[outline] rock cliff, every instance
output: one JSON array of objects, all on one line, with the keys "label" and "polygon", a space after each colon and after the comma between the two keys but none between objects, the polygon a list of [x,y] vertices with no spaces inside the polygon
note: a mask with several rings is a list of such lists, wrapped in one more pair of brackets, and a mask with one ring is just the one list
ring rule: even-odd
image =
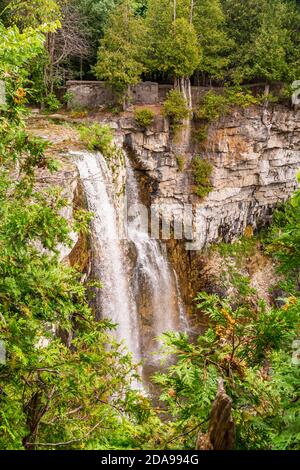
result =
[{"label": "rock cliff", "polygon": [[[201,145],[191,142],[188,150],[183,156],[180,152],[180,142],[171,139],[167,122],[161,116],[157,116],[151,129],[143,132],[135,126],[132,119],[119,119],[119,130],[124,136],[125,143],[132,151],[136,169],[140,172],[143,183],[147,186],[149,203],[182,208],[187,204],[191,204],[193,212],[193,237],[196,242],[188,247],[197,250],[220,240],[230,241],[243,234],[247,227],[251,226],[253,230],[270,222],[275,206],[288,198],[296,186],[296,174],[300,167],[300,112],[280,106],[267,110],[261,107],[253,107],[242,110],[238,109],[228,116],[224,117],[209,127],[206,141]],[[190,163],[196,153],[209,160],[213,164],[212,181],[213,189],[203,201],[193,193],[193,177]],[[183,163],[178,165],[179,157]]]}]

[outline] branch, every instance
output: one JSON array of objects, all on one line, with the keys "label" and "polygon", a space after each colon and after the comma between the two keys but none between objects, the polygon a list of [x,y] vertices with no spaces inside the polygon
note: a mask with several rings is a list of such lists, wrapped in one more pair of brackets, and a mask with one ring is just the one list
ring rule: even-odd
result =
[{"label": "branch", "polygon": [[[98,427],[99,427],[102,422],[98,422],[95,426],[93,426],[87,434],[82,438],[72,439],[68,441],[55,443],[34,443],[31,445],[38,446],[51,446],[49,447],[62,446],[69,445],[69,444],[82,441],[87,439],[88,436]],[[113,429],[111,428],[102,428],[105,429]]]}]

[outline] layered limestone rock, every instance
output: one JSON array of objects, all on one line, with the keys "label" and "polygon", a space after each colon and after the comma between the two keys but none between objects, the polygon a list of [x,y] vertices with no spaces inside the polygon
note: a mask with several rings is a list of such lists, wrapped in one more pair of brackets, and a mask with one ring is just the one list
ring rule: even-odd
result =
[{"label": "layered limestone rock", "polygon": [[[193,142],[193,131],[189,148],[184,148],[179,137],[172,136],[167,121],[157,108],[153,125],[147,131],[138,127],[131,113],[115,118],[108,116],[93,116],[91,120],[110,124],[115,132],[116,143],[120,146],[124,145],[129,151],[131,160],[140,184],[142,202],[155,213],[159,212],[162,220],[166,222],[154,236],[161,235],[163,230],[172,264],[177,272],[184,303],[189,307],[196,292],[207,287],[203,285],[203,262],[199,250],[219,240],[231,241],[243,234],[247,228],[248,233],[270,222],[275,207],[290,196],[296,186],[296,174],[300,167],[300,111],[277,105],[272,108],[253,107],[242,110],[238,109],[209,126],[207,140],[201,144]],[[81,149],[78,135],[71,126],[45,123],[39,118],[36,125],[30,125],[33,132],[54,142],[54,152],[65,154],[71,150]],[[84,195],[80,186],[77,170],[70,160],[62,164],[62,172],[54,177],[62,180],[62,185],[70,204],[66,215],[69,220],[76,201],[84,205]],[[211,180],[213,188],[206,198],[200,199],[194,192],[194,178],[190,162],[196,154],[212,162],[213,168]],[[88,240],[74,237],[74,247],[64,254],[72,264],[78,264],[83,271],[88,265]],[[121,203],[124,187],[124,165],[111,160],[116,199]],[[179,227],[184,220],[184,227]]]},{"label": "layered limestone rock", "polygon": [[[160,212],[161,219],[171,223],[170,237],[166,236],[170,260],[177,273],[184,303],[190,313],[195,309],[193,299],[199,290],[214,290],[211,276],[205,274],[208,259],[204,260],[200,250],[214,243],[222,240],[229,242],[270,222],[275,208],[279,204],[289,198],[296,186],[296,175],[300,168],[300,112],[277,105],[271,109],[256,107],[234,110],[231,115],[224,117],[209,127],[207,139],[204,144],[197,144],[191,140],[189,148],[183,149],[182,142],[178,138],[172,138],[167,120],[157,114],[151,129],[141,130],[135,123],[132,117],[118,119],[113,125],[119,137],[130,150],[133,163],[138,174],[145,204]],[[194,179],[190,161],[198,154],[211,162],[213,166],[211,180],[213,189],[204,200],[194,194]],[[183,230],[178,229],[179,222],[185,222]]]},{"label": "layered limestone rock", "polygon": [[197,205],[199,247],[222,239],[229,241],[243,233],[247,226],[251,226],[253,229],[270,222],[274,208],[281,202],[287,199],[296,187],[296,174],[300,167],[300,112],[295,112],[283,107],[276,107],[271,111],[254,108],[236,112],[210,128],[205,153],[214,166],[212,181],[213,185],[213,190],[203,202]]},{"label": "layered limestone rock", "polygon": [[[86,200],[82,185],[77,168],[68,153],[80,147],[78,135],[71,127],[67,127],[51,122],[41,115],[35,115],[28,122],[27,129],[30,134],[44,139],[50,142],[49,148],[46,152],[58,162],[58,171],[51,173],[46,169],[39,169],[36,175],[36,185],[39,190],[49,190],[49,188],[58,188],[61,192],[61,196],[65,199],[66,203],[65,207],[61,210],[61,214],[69,223],[71,228],[74,221],[74,211],[86,208]],[[82,233],[78,233],[70,230],[71,246],[61,245],[58,248],[60,257],[64,262],[76,267],[81,273],[88,273],[89,269],[90,254],[89,245],[89,239],[87,235]]]},{"label": "layered limestone rock", "polygon": [[[180,142],[172,141],[166,120],[158,115],[151,129],[144,132],[135,126],[132,119],[120,119],[119,125],[127,145],[132,150],[136,168],[140,173],[148,189],[148,199],[151,204],[163,207],[163,217],[170,218],[172,211],[178,214],[185,209],[193,209],[193,237],[188,233],[182,233],[186,240],[193,238],[196,243],[189,244],[187,248],[197,250],[220,240],[230,241],[243,234],[246,228],[250,226],[255,229],[270,222],[275,207],[290,196],[296,186],[296,174],[300,167],[300,112],[276,105],[273,109],[265,109],[261,107],[253,107],[242,110],[237,110],[210,126],[206,142],[201,147],[191,143],[189,151],[180,155]],[[212,182],[213,189],[203,201],[193,193],[193,177],[190,164],[194,154],[199,154],[209,160],[213,165]]]}]

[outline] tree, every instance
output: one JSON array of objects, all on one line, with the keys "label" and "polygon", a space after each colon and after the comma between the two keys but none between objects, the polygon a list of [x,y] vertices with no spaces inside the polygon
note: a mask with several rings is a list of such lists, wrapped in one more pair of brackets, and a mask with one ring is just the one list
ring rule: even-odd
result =
[{"label": "tree", "polygon": [[286,50],[290,47],[290,39],[288,31],[284,26],[284,20],[286,13],[286,5],[279,0],[273,2],[268,1],[261,16],[261,24],[258,30],[255,38],[246,57],[246,62],[244,70],[244,76],[248,78],[254,78],[266,82],[265,93],[268,96],[270,83],[277,81],[286,81],[288,69],[287,56]]},{"label": "tree", "polygon": [[299,393],[300,367],[292,364],[290,347],[297,334],[297,324],[299,320],[300,304],[299,297],[290,297],[281,309],[268,308],[261,299],[256,305],[247,301],[248,296],[244,296],[240,303],[237,297],[221,299],[216,295],[200,293],[197,297],[198,308],[209,317],[209,328],[192,344],[185,333],[173,333],[164,334],[165,346],[164,352],[177,358],[176,362],[163,372],[155,375],[155,382],[162,390],[161,398],[165,411],[173,416],[173,423],[169,424],[168,442],[172,442],[172,448],[177,446],[193,449],[200,431],[204,442],[211,432],[212,408],[220,381],[224,383],[224,387],[232,408],[232,414],[236,430],[235,449],[258,449],[281,448],[297,449],[299,445],[299,412],[294,407]]},{"label": "tree", "polygon": [[292,274],[297,282],[300,280],[300,203],[300,189],[298,189],[290,200],[275,212],[274,216],[274,220],[270,237],[268,250],[280,261],[281,268],[284,272]]},{"label": "tree", "polygon": [[[45,93],[53,93],[55,85],[59,85],[72,75],[71,59],[79,58],[79,65],[82,68],[82,61],[90,56],[91,52],[88,35],[84,26],[84,19],[72,1],[68,0],[60,0],[62,17],[63,16],[61,28],[54,32],[47,35],[46,46],[47,55],[46,60],[46,64],[44,68],[44,77]],[[82,78],[82,69],[81,71]]]},{"label": "tree", "polygon": [[108,19],[113,10],[121,3],[121,0],[72,0],[72,6],[78,13],[82,20],[81,30],[88,39],[90,54],[89,61],[93,66],[96,61],[97,52],[99,44],[99,39],[103,36],[105,27]]},{"label": "tree", "polygon": [[94,70],[98,79],[105,81],[113,87],[113,89],[123,97],[127,94],[130,86],[137,84],[140,80],[142,72],[145,70],[142,61],[142,44],[144,28],[142,20],[134,15],[130,0],[126,0],[112,12],[106,27],[104,31],[104,35],[100,42],[100,46],[98,52],[98,60]]},{"label": "tree", "polygon": [[235,46],[231,55],[231,62],[232,66],[231,75],[234,81],[239,83],[249,80],[262,80],[266,82],[265,91],[268,95],[269,84],[273,81],[281,81],[289,83],[296,79],[299,68],[299,36],[298,32],[299,24],[299,7],[294,0],[278,0],[274,2],[270,0],[246,0],[241,3],[235,0],[222,0],[226,20],[225,25],[228,36],[234,40]]},{"label": "tree", "polygon": [[4,0],[2,7],[0,3],[0,18],[6,19],[8,25],[16,25],[22,29],[30,26],[35,27],[42,25],[42,24],[56,21],[60,19],[60,8],[58,2],[55,0],[32,0],[28,1],[24,0]]},{"label": "tree", "polygon": [[197,69],[205,76],[219,80],[223,79],[229,67],[230,61],[230,53],[234,47],[234,43],[233,39],[229,38],[225,31],[225,16],[223,12],[220,0],[199,0],[195,2],[193,13],[193,22],[197,35],[202,54],[201,60]]},{"label": "tree", "polygon": [[287,77],[288,83],[291,83],[299,78],[300,74],[300,3],[294,0],[286,0],[287,7],[286,14],[284,20],[284,27],[288,30],[289,34],[289,43],[290,47],[287,47],[286,50],[287,57],[288,69]]},{"label": "tree", "polygon": [[161,1],[155,0],[149,0],[146,22],[148,32],[146,41],[147,45],[146,62],[149,70],[160,72],[173,78],[175,86],[181,91],[189,107],[191,108],[191,101],[190,78],[196,69],[200,61],[201,53],[198,43],[196,32],[192,22],[193,2],[185,0],[169,2],[168,0]]}]

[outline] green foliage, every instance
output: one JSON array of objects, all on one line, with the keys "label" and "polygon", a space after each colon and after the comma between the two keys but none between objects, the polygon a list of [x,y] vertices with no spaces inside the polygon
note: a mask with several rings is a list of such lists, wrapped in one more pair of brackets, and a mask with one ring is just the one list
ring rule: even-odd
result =
[{"label": "green foliage", "polygon": [[185,156],[183,155],[177,155],[176,157],[177,167],[178,165],[178,169],[181,173],[184,169],[185,163]]},{"label": "green foliage", "polygon": [[[6,364],[0,364],[1,391],[0,396],[0,449],[65,449],[133,447],[149,436],[152,419],[158,426],[158,418],[154,417],[148,400],[132,389],[132,380],[138,378],[135,367],[123,346],[117,344],[109,332],[115,327],[108,322],[96,322],[92,311],[88,304],[88,288],[100,289],[100,284],[93,282],[85,287],[80,281],[82,273],[60,261],[59,246],[71,246],[70,230],[87,232],[90,216],[83,211],[75,211],[73,225],[61,216],[61,211],[68,203],[57,187],[38,188],[35,178],[38,170],[55,171],[56,164],[45,155],[47,142],[29,137],[24,129],[24,111],[22,107],[25,90],[20,86],[27,73],[27,61],[40,52],[40,32],[31,30],[21,34],[15,29],[0,28],[1,38],[5,42],[11,39],[1,63],[1,73],[5,70],[8,95],[8,102],[0,111],[0,213],[1,217],[0,236],[0,340],[6,345]],[[18,64],[14,61],[22,51],[22,58]],[[142,433],[140,423],[143,418],[145,425]],[[106,137],[104,148],[108,143],[106,131]]]},{"label": "green foliage", "polygon": [[68,105],[72,100],[74,96],[72,92],[68,91],[64,94],[63,99],[64,104]]},{"label": "green foliage", "polygon": [[225,17],[220,0],[199,0],[194,4],[193,22],[197,35],[202,54],[201,60],[197,68],[201,72],[215,79],[224,79],[226,72],[230,66],[230,54],[234,46],[234,42],[225,30]]},{"label": "green foliage", "polygon": [[5,81],[7,97],[7,110],[12,114],[18,115],[23,109],[23,105],[27,102],[28,98],[40,95],[40,90],[30,89],[29,86],[35,87],[30,76],[33,68],[32,64],[44,54],[45,33],[54,32],[59,23],[45,24],[35,29],[30,27],[25,29],[21,32],[15,25],[6,29],[0,21],[0,43],[6,46],[0,48],[0,79]]},{"label": "green foliage", "polygon": [[249,64],[246,68],[246,75],[250,78],[262,79],[268,82],[284,80],[287,75],[288,66],[286,58],[286,51],[290,46],[288,32],[284,27],[284,18],[286,14],[286,4],[277,0],[268,4],[262,16],[261,24],[256,37],[254,41],[253,46],[248,53],[248,58]]},{"label": "green foliage", "polygon": [[43,24],[50,22],[54,22],[61,19],[61,15],[59,2],[54,0],[4,0],[5,6],[2,12],[2,17],[4,16],[9,25],[15,24],[21,29],[27,28],[29,27],[36,28]]},{"label": "green foliage", "polygon": [[97,49],[99,44],[99,38],[103,36],[105,26],[112,11],[121,2],[118,0],[71,0],[82,19],[82,26],[83,27],[89,40],[90,47],[92,52],[92,63],[95,63]]},{"label": "green foliage", "polygon": [[184,119],[188,118],[190,114],[190,111],[184,98],[181,92],[175,89],[168,91],[167,98],[164,103],[163,108],[164,115],[169,119],[173,130],[176,131],[182,123]]},{"label": "green foliage", "polygon": [[193,141],[198,143],[201,144],[205,142],[208,136],[208,125],[204,125],[199,128],[194,130],[193,131]]},{"label": "green foliage", "polygon": [[152,71],[157,71],[170,75],[174,78],[189,78],[197,68],[201,57],[201,50],[198,43],[197,36],[194,26],[190,22],[187,8],[189,3],[185,0],[182,0],[177,6],[176,18],[174,18],[172,3],[166,0],[149,0],[148,9],[146,19],[147,32],[146,41],[146,63],[148,68]]},{"label": "green foliage", "polygon": [[80,126],[79,131],[81,140],[86,144],[89,150],[99,150],[107,158],[111,158],[114,152],[113,139],[113,131],[109,125],[103,125],[96,123],[88,126]]},{"label": "green foliage", "polygon": [[212,164],[202,158],[197,154],[192,161],[192,172],[196,185],[194,188],[194,193],[198,195],[201,199],[202,198],[206,197],[213,188],[211,182],[210,178],[212,173],[213,168]]},{"label": "green foliage", "polygon": [[291,82],[296,79],[299,68],[299,60],[296,56],[299,52],[298,30],[300,10],[295,1],[274,0],[263,0],[259,2],[255,0],[245,0],[242,4],[236,0],[223,0],[223,4],[225,13],[227,34],[234,40],[235,44],[232,55],[232,60],[234,67],[231,74],[235,81],[239,83],[245,80],[254,79],[269,82],[280,80],[286,82]]},{"label": "green foliage", "polygon": [[44,104],[46,108],[46,110],[48,110],[51,112],[55,112],[59,110],[62,106],[62,104],[59,99],[58,99],[54,93],[49,93],[44,99]]},{"label": "green foliage", "polygon": [[146,129],[151,126],[154,120],[154,114],[152,110],[148,109],[144,108],[146,109],[139,109],[135,111],[134,116],[136,123],[142,128]]},{"label": "green foliage", "polygon": [[251,92],[240,87],[231,88],[225,89],[223,93],[217,93],[213,91],[208,91],[204,97],[199,109],[195,113],[196,118],[207,121],[208,123],[218,119],[222,116],[230,112],[233,106],[236,106],[244,108],[260,103],[259,99],[253,96]]},{"label": "green foliage", "polygon": [[104,32],[104,36],[101,40],[98,52],[98,60],[94,70],[98,79],[107,81],[117,91],[123,95],[127,90],[128,86],[137,84],[140,80],[141,75],[144,70],[144,67],[141,61],[141,53],[143,30],[143,25],[140,18],[137,18],[134,14],[129,0],[126,0],[113,10],[109,18],[109,20]]},{"label": "green foliage", "polygon": [[290,200],[275,212],[271,229],[267,237],[267,249],[280,263],[280,267],[284,272],[288,273],[297,279],[299,275],[300,265],[300,190],[298,189]]},{"label": "green foliage", "polygon": [[232,306],[232,299],[221,299],[217,296],[200,293],[196,299],[198,308],[209,316],[209,327],[194,344],[190,343],[186,334],[173,332],[164,335],[165,344],[164,351],[166,355],[174,355],[177,359],[176,363],[168,367],[167,371],[156,374],[154,380],[162,389],[161,399],[167,412],[173,416],[175,424],[170,426],[173,445],[193,449],[198,432],[207,433],[211,406],[216,394],[218,380],[223,378],[227,394],[232,398],[232,406],[237,434],[236,449],[256,449],[277,448],[282,445],[286,448],[296,448],[299,443],[299,412],[293,402],[297,394],[297,384],[299,384],[299,367],[291,364],[290,348],[299,320],[299,299],[290,299],[281,310],[268,309],[261,301],[257,306],[241,305],[237,307]]},{"label": "green foliage", "polygon": [[238,260],[243,257],[250,257],[254,254],[257,247],[257,240],[253,237],[249,237],[243,236],[238,240],[231,243],[222,243],[222,242],[217,245],[218,250],[222,257],[233,257]]},{"label": "green foliage", "polygon": [[201,105],[199,109],[194,115],[199,119],[208,120],[206,121],[210,122],[217,119],[221,116],[227,113],[228,109],[228,103],[226,97],[221,94],[218,94],[210,90],[205,96]]}]

